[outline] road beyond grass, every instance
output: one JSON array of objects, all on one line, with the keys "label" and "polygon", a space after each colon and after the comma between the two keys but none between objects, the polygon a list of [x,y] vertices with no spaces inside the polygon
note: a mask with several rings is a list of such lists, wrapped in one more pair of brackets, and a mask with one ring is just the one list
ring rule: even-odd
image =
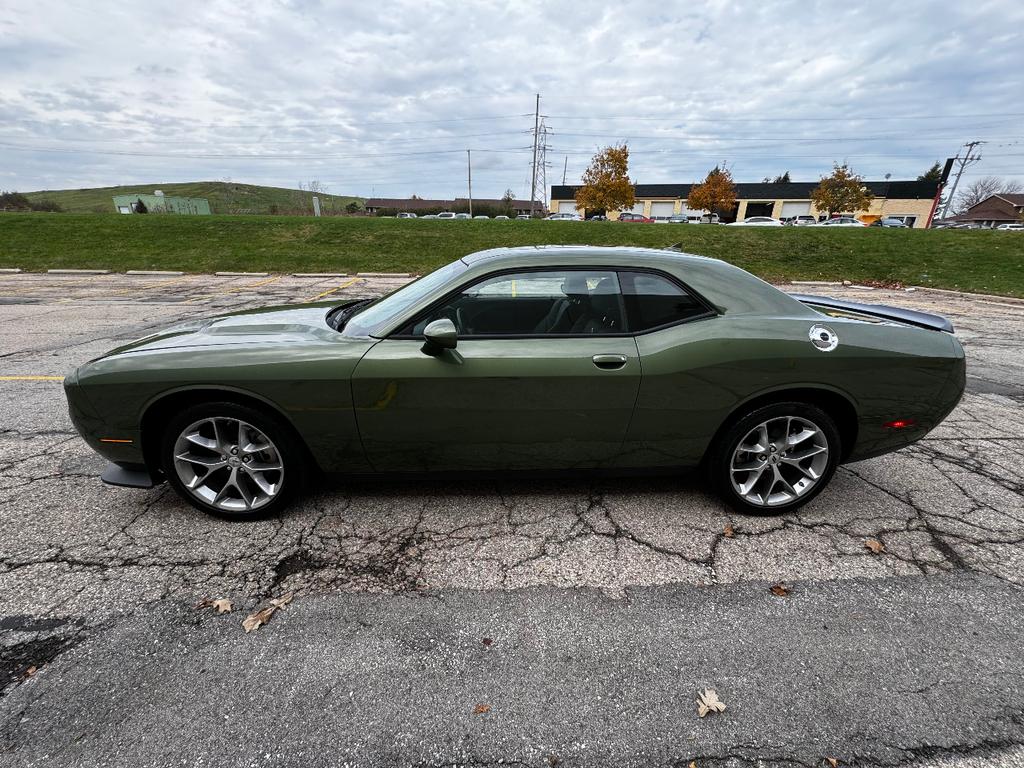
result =
[{"label": "road beyond grass", "polygon": [[38,271],[50,268],[171,269],[202,273],[223,270],[286,272],[321,272],[391,271],[423,273],[470,252],[492,247],[550,244],[629,245],[661,248],[678,242],[684,251],[726,260],[769,280],[844,280],[915,285],[1024,297],[1024,234],[982,231],[799,228],[740,228],[704,225],[638,225],[609,222],[483,221],[406,220],[369,218],[256,216],[111,216],[41,214],[0,214],[0,266]]}]

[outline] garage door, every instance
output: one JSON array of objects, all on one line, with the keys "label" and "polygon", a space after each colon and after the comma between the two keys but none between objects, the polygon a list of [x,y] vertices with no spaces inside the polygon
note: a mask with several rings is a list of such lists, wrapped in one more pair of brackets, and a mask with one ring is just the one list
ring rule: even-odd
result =
[{"label": "garage door", "polygon": [[577,213],[575,201],[568,201],[566,202],[558,202],[558,213]]},{"label": "garage door", "polygon": [[651,217],[657,219],[666,219],[674,214],[675,204],[674,202],[670,201],[668,202],[652,202],[651,207]]},{"label": "garage door", "polygon": [[802,215],[808,215],[810,212],[810,202],[784,202],[782,207],[781,218],[787,218]]}]

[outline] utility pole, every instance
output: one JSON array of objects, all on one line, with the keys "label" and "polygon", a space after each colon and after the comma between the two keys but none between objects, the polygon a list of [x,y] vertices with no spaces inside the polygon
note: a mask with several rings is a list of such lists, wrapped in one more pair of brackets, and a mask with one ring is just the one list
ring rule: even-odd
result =
[{"label": "utility pole", "polygon": [[962,159],[958,154],[953,160],[959,165],[957,173],[943,209],[941,218],[946,219],[961,177],[966,167],[980,160],[982,155],[972,155],[974,149],[985,142],[975,140],[964,145],[967,151]]},{"label": "utility pole", "polygon": [[565,159],[565,161],[563,169],[563,174],[562,183],[563,187],[566,183],[567,165],[568,157],[566,154]]},{"label": "utility pole", "polygon": [[531,204],[531,218],[535,213],[535,198],[537,175],[537,160],[539,129],[539,107],[540,93],[536,94],[535,119],[533,150],[533,155],[531,181],[531,194],[530,198]]},{"label": "utility pole", "polygon": [[471,165],[471,150],[467,148],[467,162],[468,184],[469,206],[469,213],[472,218],[473,212],[472,178]]}]

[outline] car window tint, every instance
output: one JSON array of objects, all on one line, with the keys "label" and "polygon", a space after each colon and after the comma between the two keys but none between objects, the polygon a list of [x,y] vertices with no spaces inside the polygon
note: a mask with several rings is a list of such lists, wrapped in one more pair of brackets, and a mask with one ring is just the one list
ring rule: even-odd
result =
[{"label": "car window tint", "polygon": [[647,273],[622,273],[622,287],[631,331],[638,332],[696,317],[708,313],[706,307],[677,284],[662,275]]},{"label": "car window tint", "polygon": [[441,318],[451,319],[460,336],[586,335],[620,333],[624,331],[622,298],[617,275],[610,271],[577,270],[518,273],[494,276],[467,287],[456,296],[434,308],[402,330],[399,335],[420,336],[428,323]]}]

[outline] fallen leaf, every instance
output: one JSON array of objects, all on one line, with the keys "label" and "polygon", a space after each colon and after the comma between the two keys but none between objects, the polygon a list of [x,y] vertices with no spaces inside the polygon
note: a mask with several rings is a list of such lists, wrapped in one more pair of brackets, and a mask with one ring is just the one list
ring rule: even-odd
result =
[{"label": "fallen leaf", "polygon": [[697,768],[697,764],[696,761],[691,761],[689,764],[688,768]]},{"label": "fallen leaf", "polygon": [[245,632],[248,633],[269,622],[270,618],[277,609],[272,605],[248,616],[243,620],[242,625]]},{"label": "fallen leaf", "polygon": [[489,647],[493,644],[493,640],[489,637],[485,637],[482,641],[483,645]]},{"label": "fallen leaf", "polygon": [[885,550],[883,543],[877,540],[878,539],[867,539],[864,544],[865,547],[875,554],[879,554]]},{"label": "fallen leaf", "polygon": [[770,587],[770,592],[774,595],[780,597],[787,597],[790,593],[790,588],[785,585],[781,583],[777,583]]},{"label": "fallen leaf", "polygon": [[212,601],[211,606],[215,609],[217,614],[230,613],[233,609],[233,604],[231,600],[227,599],[218,599]]},{"label": "fallen leaf", "polygon": [[36,666],[31,666],[25,671],[24,676],[27,678],[34,676],[38,670]]},{"label": "fallen leaf", "polygon": [[729,538],[734,538],[735,534],[734,528],[731,524],[727,524],[724,528],[723,533],[724,537]]},{"label": "fallen leaf", "polygon": [[722,712],[726,709],[726,705],[720,701],[716,692],[714,689],[706,689],[698,694],[698,715],[702,718],[711,712]]},{"label": "fallen leaf", "polygon": [[485,714],[489,712],[492,707],[488,704],[477,704],[474,709],[473,712],[474,715]]},{"label": "fallen leaf", "polygon": [[270,602],[273,607],[277,609],[282,609],[292,601],[294,596],[294,592],[290,592],[277,599],[271,599]]},{"label": "fallen leaf", "polygon": [[832,768],[838,768],[839,764],[837,758],[827,757],[825,759]]}]

